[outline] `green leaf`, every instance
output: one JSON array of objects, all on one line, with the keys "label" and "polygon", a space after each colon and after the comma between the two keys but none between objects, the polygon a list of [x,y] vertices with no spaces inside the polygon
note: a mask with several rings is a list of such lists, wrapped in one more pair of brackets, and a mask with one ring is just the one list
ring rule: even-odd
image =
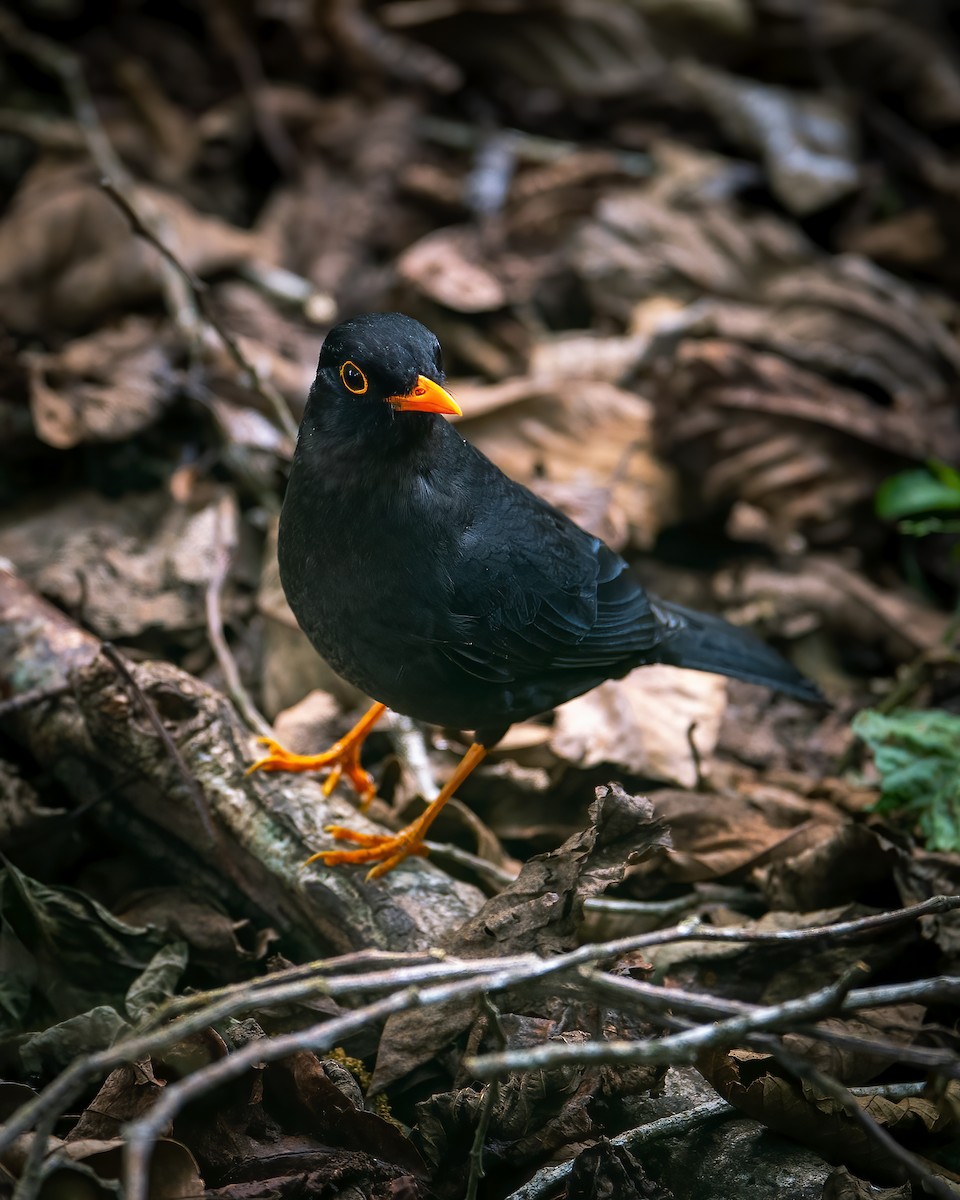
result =
[{"label": "green leaf", "polygon": [[920,711],[899,710],[889,715],[866,709],[854,718],[853,729],[872,749],[882,781],[881,797],[877,807],[882,810],[906,810],[917,820],[929,847],[941,851],[960,851],[960,716],[938,710]]},{"label": "green leaf", "polygon": [[930,459],[926,465],[939,481],[956,492],[960,494],[960,471],[939,459]]},{"label": "green leaf", "polygon": [[878,516],[889,519],[895,519],[943,510],[960,510],[960,490],[944,480],[937,478],[926,470],[919,469],[901,473],[886,479],[877,490],[875,505]]},{"label": "green leaf", "polygon": [[0,1037],[63,1020],[86,1011],[106,1007],[123,1013],[130,988],[142,979],[142,995],[135,989],[131,1003],[136,1011],[168,993],[173,985],[173,972],[182,957],[179,946],[168,947],[168,937],[159,930],[131,925],[121,921],[95,900],[72,888],[56,887],[34,880],[8,863],[0,872]]},{"label": "green leaf", "polygon": [[158,950],[145,969],[131,985],[126,994],[125,1008],[131,1019],[138,1024],[144,1023],[167,1000],[172,996],[189,959],[189,948],[185,941],[175,941]]},{"label": "green leaf", "polygon": [[79,1014],[39,1032],[28,1035],[19,1046],[21,1061],[26,1072],[31,1075],[42,1075],[59,1071],[79,1056],[107,1048],[124,1035],[130,1032],[130,1026],[112,1006],[99,1006],[84,1013]]}]

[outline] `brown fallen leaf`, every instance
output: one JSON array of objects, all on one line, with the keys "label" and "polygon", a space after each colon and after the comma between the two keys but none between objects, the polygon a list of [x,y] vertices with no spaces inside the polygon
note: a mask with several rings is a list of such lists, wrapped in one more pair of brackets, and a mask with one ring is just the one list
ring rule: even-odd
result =
[{"label": "brown fallen leaf", "polygon": [[[770,1056],[752,1051],[736,1050],[725,1053],[717,1052],[703,1056],[697,1065],[723,1098],[769,1128],[804,1143],[830,1162],[845,1164],[860,1175],[884,1183],[897,1183],[904,1179],[904,1166],[849,1116],[835,1098],[820,1093],[814,1085],[798,1083],[786,1075]],[[945,1130],[946,1124],[933,1102],[917,1097],[894,1101],[875,1095],[857,1099],[860,1105],[900,1140],[915,1140]]]},{"label": "brown fallen leaf", "polygon": [[549,5],[523,4],[506,6],[487,13],[482,7],[473,13],[470,6],[387,4],[379,10],[390,24],[440,46],[459,63],[490,78],[506,76],[527,87],[548,88],[568,97],[630,96],[662,79],[663,65],[647,22],[638,8],[611,0],[594,0],[586,7],[573,0],[554,0]]},{"label": "brown fallen leaf", "polygon": [[[59,1195],[85,1195],[89,1182],[87,1171],[76,1169],[80,1166],[88,1169],[113,1191],[121,1179],[126,1142],[123,1138],[117,1137],[106,1139],[85,1138],[65,1141],[58,1151],[68,1162],[53,1168],[45,1177],[45,1185],[40,1194],[47,1200]],[[196,1160],[185,1144],[168,1138],[160,1138],[154,1145],[149,1168],[148,1197],[166,1200],[193,1200],[204,1192],[204,1182]],[[67,1163],[75,1163],[78,1167],[72,1167]]]},{"label": "brown fallen leaf", "polygon": [[784,1035],[784,1044],[821,1070],[849,1086],[866,1084],[899,1061],[896,1046],[909,1046],[915,1043],[922,1027],[927,1010],[920,1004],[906,1004],[876,1008],[844,1018],[828,1018],[819,1022],[817,1027],[869,1043],[879,1040],[895,1048],[871,1050],[868,1045],[856,1046],[833,1044],[818,1039],[790,1033]]},{"label": "brown fallen leaf", "polygon": [[[395,1124],[360,1106],[359,1088],[344,1067],[334,1061],[324,1062],[311,1052],[301,1051],[287,1059],[271,1064],[264,1077],[265,1097],[268,1107],[282,1118],[285,1128],[312,1135],[336,1148],[360,1150],[420,1177],[425,1173],[424,1164],[414,1145]],[[341,1085],[345,1082],[352,1085],[353,1097]]]},{"label": "brown fallen leaf", "polygon": [[108,1076],[66,1137],[67,1142],[78,1141],[86,1145],[92,1141],[119,1138],[124,1124],[143,1115],[156,1101],[163,1086],[153,1076],[148,1064],[127,1064],[113,1070]]},{"label": "brown fallen leaf", "polygon": [[[818,837],[792,847],[772,860],[759,864],[754,876],[772,908],[806,911],[849,902],[875,888],[892,882],[895,869],[906,856],[904,849],[880,829],[850,822],[822,825]],[[833,806],[817,804],[820,812]]]},{"label": "brown fallen leaf", "polygon": [[[27,517],[21,511],[0,522],[0,554],[7,556],[28,579],[67,609],[79,613],[86,624],[106,639],[132,637],[154,628],[168,631],[206,628],[205,592],[214,573],[221,544],[236,542],[239,517],[234,491],[218,487],[203,497],[203,504],[196,510],[174,503],[162,492],[136,494],[111,502],[92,492],[75,493],[65,500],[57,496]],[[226,506],[226,530],[220,501]]]},{"label": "brown fallen leaf", "polygon": [[397,261],[397,269],[402,279],[432,300],[456,311],[470,313],[491,311],[503,307],[507,302],[507,292],[502,283],[481,260],[480,246],[475,231],[468,227],[461,228],[445,227],[427,234],[404,252]]},{"label": "brown fallen leaf", "polygon": [[840,1167],[831,1173],[824,1186],[821,1200],[911,1200],[914,1193],[911,1184],[907,1182],[890,1188],[882,1188],[877,1185],[856,1177],[845,1167]]},{"label": "brown fallen leaf", "polygon": [[635,384],[657,405],[662,449],[679,468],[701,506],[747,503],[756,515],[749,531],[734,525],[730,530],[796,553],[808,542],[828,544],[854,540],[859,516],[881,480],[910,461],[935,455],[952,462],[960,453],[953,399],[960,375],[960,356],[943,317],[913,287],[856,256],[826,256],[783,220],[716,198],[715,185],[731,165],[662,147],[657,156],[662,169],[649,184],[607,195],[571,245],[571,262],[597,309],[629,328],[635,308],[661,298],[686,307],[685,314],[666,313],[634,373]]},{"label": "brown fallen leaf", "polygon": [[829,840],[845,819],[829,804],[810,801],[786,789],[740,779],[735,788],[723,793],[658,790],[651,797],[656,812],[671,830],[672,853],[645,866],[641,865],[632,872],[645,877],[654,873],[670,880],[689,882],[726,878],[742,878],[767,862],[794,858],[805,850]]},{"label": "brown fallen leaf", "polygon": [[67,449],[80,443],[124,440],[152,424],[173,399],[176,380],[169,347],[164,344],[163,329],[156,321],[129,316],[113,326],[107,326],[52,353],[35,353],[28,356],[31,412],[37,437],[57,449]]},{"label": "brown fallen leaf", "polygon": [[561,758],[584,768],[607,762],[637,777],[694,787],[698,781],[698,760],[707,761],[715,746],[726,702],[726,681],[720,676],[657,665],[638,668],[619,680],[609,680],[557,709],[550,748]]},{"label": "brown fallen leaf", "polygon": [[641,1160],[626,1147],[614,1144],[604,1138],[580,1152],[574,1161],[562,1195],[563,1200],[591,1200],[602,1197],[615,1197],[619,1200],[673,1200],[673,1194],[648,1177]]},{"label": "brown fallen leaf", "polygon": [[[89,168],[38,166],[26,177],[0,224],[0,320],[19,334],[88,329],[107,313],[157,297],[161,289],[159,252],[134,235],[125,217],[96,183]],[[186,267],[201,276],[233,267],[264,252],[257,235],[231,226],[217,218],[200,213],[174,194],[138,184],[133,193],[162,224],[165,239]]]}]

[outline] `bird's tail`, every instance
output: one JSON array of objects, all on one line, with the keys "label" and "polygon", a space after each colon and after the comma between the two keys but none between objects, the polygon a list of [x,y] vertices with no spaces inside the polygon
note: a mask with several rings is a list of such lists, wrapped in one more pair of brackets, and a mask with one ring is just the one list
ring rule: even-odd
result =
[{"label": "bird's tail", "polygon": [[811,703],[827,703],[817,686],[798,671],[778,652],[750,633],[716,616],[695,611],[658,599],[654,603],[655,610],[665,625],[672,630],[658,648],[658,659],[665,664],[724,675],[763,685]]}]

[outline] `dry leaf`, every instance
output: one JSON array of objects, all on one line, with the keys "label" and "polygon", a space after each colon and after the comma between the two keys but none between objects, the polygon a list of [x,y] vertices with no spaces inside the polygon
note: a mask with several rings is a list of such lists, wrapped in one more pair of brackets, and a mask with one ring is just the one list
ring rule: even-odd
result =
[{"label": "dry leaf", "polygon": [[658,665],[637,668],[620,680],[611,680],[558,708],[550,747],[559,757],[585,768],[608,762],[637,777],[694,787],[699,779],[691,739],[702,762],[708,760],[716,744],[726,701],[726,681],[719,676]]},{"label": "dry leaf", "polygon": [[827,803],[810,801],[783,788],[743,781],[737,789],[722,793],[657,790],[652,796],[655,808],[672,832],[672,853],[640,872],[647,875],[652,868],[673,880],[692,882],[741,875],[770,861],[789,860],[830,839],[845,819]]},{"label": "dry leaf", "polygon": [[[23,183],[0,224],[0,319],[16,332],[29,333],[87,329],[109,311],[158,297],[161,288],[160,253],[133,233],[126,218],[108,196],[89,179],[89,170],[37,168]],[[200,213],[176,195],[140,185],[133,194],[145,213],[153,213],[160,223],[162,236],[185,266],[201,276],[230,268],[262,252],[257,236]]]},{"label": "dry leaf", "polygon": [[845,111],[837,100],[814,92],[805,94],[724,73],[692,59],[677,64],[677,75],[689,87],[732,142],[746,150],[761,154],[774,193],[790,212],[803,216],[822,209],[854,190],[861,182],[856,160],[856,128],[851,114]]},{"label": "dry leaf", "polygon": [[107,326],[84,338],[74,340],[55,353],[35,353],[29,357],[31,410],[37,437],[57,449],[66,449],[84,442],[122,441],[152,424],[172,400],[176,381],[168,349],[163,343],[163,329],[154,321],[130,316],[114,326]]},{"label": "dry leaf", "polygon": [[477,240],[471,229],[442,228],[427,234],[402,254],[397,261],[397,269],[401,277],[428,298],[459,312],[488,312],[502,307],[507,301],[506,293],[500,281],[479,261]]}]

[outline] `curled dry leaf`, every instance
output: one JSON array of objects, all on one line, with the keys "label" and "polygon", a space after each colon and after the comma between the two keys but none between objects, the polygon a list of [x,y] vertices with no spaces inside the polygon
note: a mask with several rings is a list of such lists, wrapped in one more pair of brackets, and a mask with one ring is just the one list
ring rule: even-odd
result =
[{"label": "curled dry leaf", "polygon": [[528,86],[549,88],[574,97],[608,97],[630,95],[654,87],[665,69],[638,6],[614,0],[592,0],[588,6],[573,0],[551,0],[546,4],[525,3],[506,5],[485,13],[482,6],[461,5],[437,6],[394,3],[383,7],[386,18],[419,38],[437,46],[461,64],[490,76],[511,76]]},{"label": "curled dry leaf", "polygon": [[831,1173],[824,1185],[821,1200],[912,1200],[914,1192],[909,1182],[889,1188],[882,1188],[854,1175],[845,1167],[840,1167]]},{"label": "curled dry leaf", "polygon": [[715,747],[726,702],[726,681],[720,676],[658,665],[636,668],[621,680],[606,680],[600,686],[558,708],[550,747],[562,759],[586,768],[606,762],[637,777],[694,787],[698,781],[698,759],[707,760]]},{"label": "curled dry leaf", "polygon": [[[763,1124],[809,1146],[829,1162],[841,1163],[878,1182],[900,1182],[903,1177],[903,1164],[864,1130],[833,1097],[821,1094],[813,1085],[798,1083],[786,1076],[770,1056],[750,1051],[738,1050],[705,1054],[697,1064],[723,1098]],[[893,1101],[877,1095],[858,1099],[859,1104],[899,1139],[937,1132],[948,1125],[933,1102],[916,1097]]]},{"label": "curled dry leaf", "polygon": [[635,376],[656,404],[663,451],[680,468],[705,506],[742,502],[757,515],[748,534],[797,553],[808,539],[827,544],[856,537],[859,517],[880,482],[907,458],[960,458],[960,435],[954,419],[953,397],[960,380],[960,354],[946,328],[911,287],[854,256],[825,258],[793,228],[769,215],[755,216],[712,198],[701,177],[693,189],[688,162],[666,159],[667,173],[649,186],[606,197],[573,246],[572,262],[598,308],[628,324],[633,310],[656,296],[695,305],[683,321],[667,316]]},{"label": "curled dry leaf", "polygon": [[[90,1173],[100,1182],[106,1195],[114,1194],[120,1185],[126,1144],[124,1139],[117,1137],[108,1139],[86,1139],[63,1142],[56,1157],[62,1161],[49,1166],[40,1195],[45,1200],[64,1195],[92,1195]],[[204,1193],[204,1182],[195,1159],[183,1142],[161,1137],[154,1145],[148,1175],[148,1196],[153,1200],[193,1200]]]},{"label": "curled dry leaf", "polygon": [[[863,1041],[863,1046],[832,1044],[815,1038],[789,1033],[784,1036],[784,1044],[820,1069],[848,1086],[866,1084],[899,1061],[897,1046],[908,1046],[917,1042],[927,1009],[920,1004],[907,1004],[877,1008],[843,1019],[831,1017],[819,1022],[817,1027]],[[870,1043],[876,1046],[878,1039],[890,1048],[870,1048]]]},{"label": "curled dry leaf", "polygon": [[284,1128],[310,1134],[334,1147],[362,1151],[419,1176],[425,1173],[424,1164],[414,1145],[400,1130],[397,1125],[362,1107],[362,1096],[356,1082],[346,1069],[335,1061],[323,1062],[312,1052],[300,1051],[289,1058],[270,1065],[264,1079],[265,1097],[270,1108],[284,1117]]},{"label": "curled dry leaf", "polygon": [[129,316],[114,326],[107,326],[88,336],[70,342],[57,352],[32,354],[29,358],[31,414],[38,439],[58,449],[66,449],[81,443],[124,440],[152,424],[173,398],[175,379],[168,347],[164,344],[162,327],[152,320]]},{"label": "curled dry leaf", "polygon": [[162,1090],[162,1084],[153,1076],[152,1069],[145,1070],[138,1064],[124,1064],[111,1072],[67,1136],[66,1142],[80,1142],[88,1146],[91,1141],[119,1138],[124,1125],[142,1116],[153,1106]]},{"label": "curled dry leaf", "polygon": [[581,1197],[615,1197],[619,1200],[673,1200],[673,1194],[655,1183],[647,1176],[642,1163],[628,1148],[604,1139],[581,1151],[574,1160],[564,1193],[565,1200],[577,1200]]},{"label": "curled dry leaf", "polygon": [[[849,902],[875,888],[887,885],[906,852],[880,830],[849,821],[821,827],[819,836],[759,866],[755,878],[772,908],[805,911]],[[816,808],[836,811],[833,806],[820,803]]]},{"label": "curled dry leaf", "polygon": [[658,790],[651,795],[655,810],[671,830],[672,853],[637,869],[644,876],[654,872],[674,881],[695,882],[727,877],[740,878],[767,862],[790,859],[830,839],[844,820],[834,806],[821,802],[812,802],[782,788],[741,779],[736,789],[725,793]]},{"label": "curled dry leaf", "polygon": [[501,308],[507,301],[506,291],[500,280],[482,262],[478,238],[472,229],[441,228],[426,235],[403,253],[397,261],[397,269],[402,279],[430,299],[456,311],[468,313],[486,312]]}]

